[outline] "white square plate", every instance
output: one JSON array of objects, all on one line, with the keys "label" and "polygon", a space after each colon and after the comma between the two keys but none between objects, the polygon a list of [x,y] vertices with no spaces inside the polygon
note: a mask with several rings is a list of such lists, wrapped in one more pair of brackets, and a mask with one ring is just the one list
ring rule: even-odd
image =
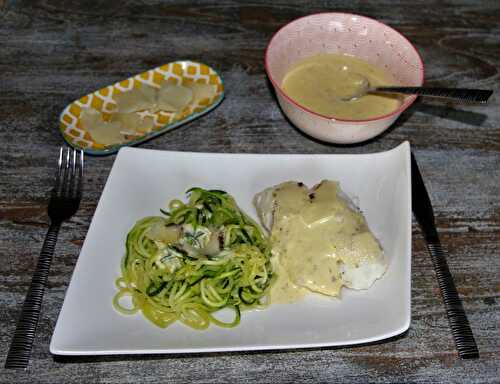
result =
[{"label": "white square plate", "polygon": [[[173,152],[128,148],[121,148],[114,164],[95,213],[73,274],[49,348],[52,354],[75,355],[164,353],[251,350],[349,345],[379,340],[399,334],[408,329],[410,322],[411,220],[410,145],[407,141],[391,151],[362,155],[287,155],[229,154]],[[324,179],[340,180],[342,189],[361,207],[370,227],[382,244],[389,261],[386,275],[366,291],[343,290],[341,300],[311,295],[301,302],[284,305],[275,304],[262,311],[243,312],[240,325],[232,329],[223,329],[212,325],[205,331],[194,330],[177,323],[165,329],[158,328],[141,315],[123,316],[112,308],[112,298],[116,292],[114,281],[120,274],[120,262],[125,250],[124,246],[127,233],[137,220],[147,215],[160,215],[159,210],[174,198],[183,198],[186,190],[194,186],[225,190],[233,195],[241,208],[256,219],[256,214],[252,204],[254,194],[269,186],[288,180],[302,181],[310,186]]]}]

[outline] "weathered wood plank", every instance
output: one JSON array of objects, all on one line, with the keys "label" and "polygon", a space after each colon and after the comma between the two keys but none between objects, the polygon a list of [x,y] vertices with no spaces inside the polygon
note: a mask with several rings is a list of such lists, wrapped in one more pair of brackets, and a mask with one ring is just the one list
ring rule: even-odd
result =
[{"label": "weathered wood plank", "polygon": [[497,94],[487,107],[446,105],[423,100],[404,113],[394,127],[379,138],[363,145],[335,146],[310,139],[289,124],[278,109],[263,69],[263,54],[269,38],[284,23],[308,13],[331,10],[360,13],[375,17],[399,29],[415,44],[425,61],[427,84],[491,88],[499,93],[500,47],[500,3],[492,1],[451,1],[444,3],[422,1],[342,1],[333,3],[288,1],[240,3],[226,0],[211,4],[200,1],[121,1],[34,1],[0,0],[0,304],[0,356],[5,356],[47,226],[46,202],[57,149],[62,142],[56,123],[58,115],[67,103],[95,89],[180,57],[201,60],[220,70],[227,85],[227,98],[219,108],[203,118],[144,144],[143,148],[217,152],[294,153],[365,153],[389,149],[410,139],[434,204],[439,232],[450,251],[449,262],[482,354],[479,361],[458,361],[429,257],[419,229],[414,223],[412,279],[412,324],[408,333],[387,342],[350,348],[167,356],[53,358],[48,351],[50,339],[80,249],[115,156],[87,159],[85,199],[80,210],[61,230],[29,372],[0,371],[0,382],[76,383],[81,382],[247,382],[251,381],[440,382],[498,382],[500,366],[499,328],[500,224],[500,102]]}]

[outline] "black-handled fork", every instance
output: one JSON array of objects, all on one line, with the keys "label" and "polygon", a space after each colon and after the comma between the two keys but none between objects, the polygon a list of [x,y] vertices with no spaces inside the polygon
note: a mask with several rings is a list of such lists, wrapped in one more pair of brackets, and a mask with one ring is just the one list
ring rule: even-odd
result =
[{"label": "black-handled fork", "polygon": [[5,368],[19,368],[24,369],[28,366],[46,284],[59,230],[62,223],[76,213],[82,197],[84,156],[83,151],[79,151],[69,148],[65,150],[61,147],[59,155],[55,184],[52,191],[48,207],[48,214],[50,218],[50,224],[41,252],[22,310],[6,360]]}]

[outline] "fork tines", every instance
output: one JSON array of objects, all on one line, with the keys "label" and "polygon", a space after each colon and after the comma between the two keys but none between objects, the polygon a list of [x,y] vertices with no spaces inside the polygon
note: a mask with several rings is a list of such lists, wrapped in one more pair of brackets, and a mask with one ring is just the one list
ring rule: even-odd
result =
[{"label": "fork tines", "polygon": [[56,175],[56,182],[53,190],[53,194],[58,195],[64,195],[70,197],[77,198],[81,197],[82,189],[84,158],[84,154],[82,150],[78,150],[68,147],[67,148],[61,147],[59,153],[57,174]]}]

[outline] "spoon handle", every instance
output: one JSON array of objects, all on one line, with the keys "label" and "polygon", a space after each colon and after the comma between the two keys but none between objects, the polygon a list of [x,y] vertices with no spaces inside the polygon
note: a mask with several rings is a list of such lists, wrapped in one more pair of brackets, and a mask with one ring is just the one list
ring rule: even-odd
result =
[{"label": "spoon handle", "polygon": [[451,88],[436,88],[414,87],[378,87],[370,92],[380,93],[397,93],[415,95],[427,96],[452,99],[458,101],[471,102],[486,103],[493,92],[492,90],[469,89]]}]

